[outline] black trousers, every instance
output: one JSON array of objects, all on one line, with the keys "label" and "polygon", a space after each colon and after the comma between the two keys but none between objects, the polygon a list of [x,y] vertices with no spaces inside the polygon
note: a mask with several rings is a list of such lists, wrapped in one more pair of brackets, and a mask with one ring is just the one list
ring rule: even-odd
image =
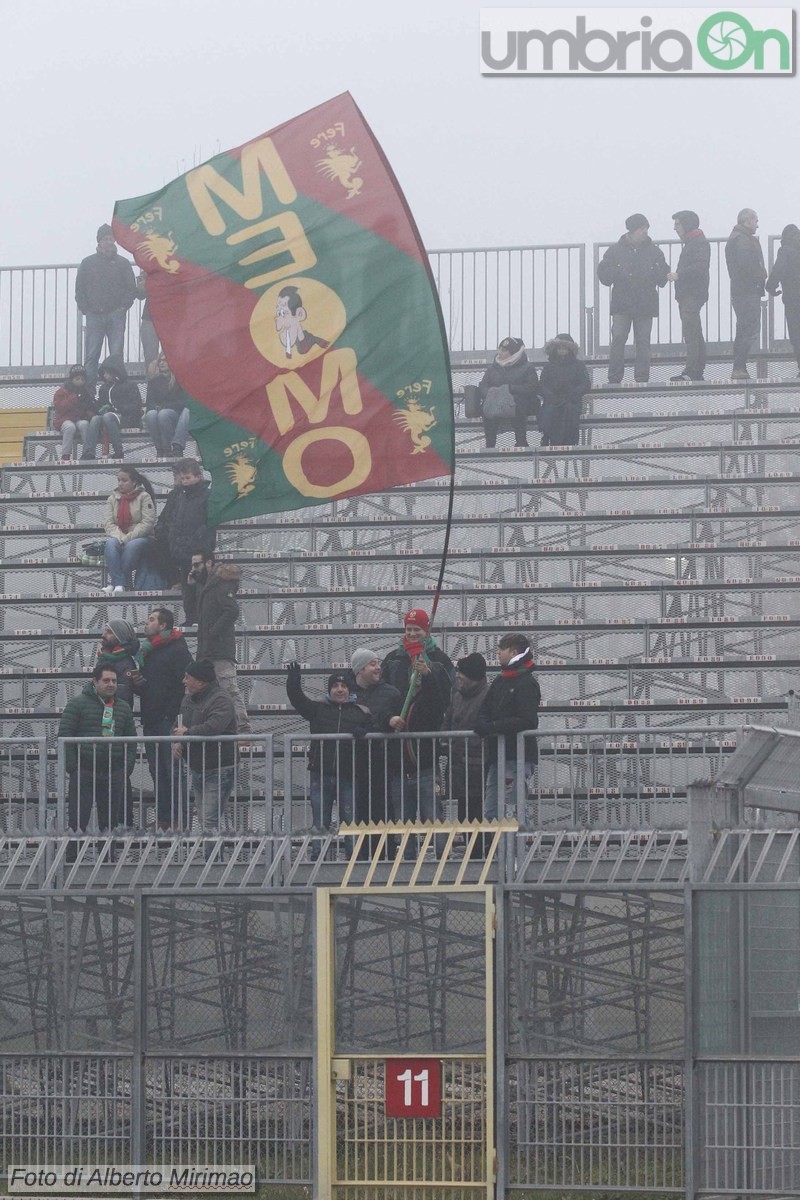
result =
[{"label": "black trousers", "polygon": [[123,822],[125,804],[126,776],[123,769],[109,773],[79,770],[69,773],[67,796],[68,824],[72,831],[85,831],[89,823],[92,807],[96,805],[98,825],[101,832],[111,829]]}]

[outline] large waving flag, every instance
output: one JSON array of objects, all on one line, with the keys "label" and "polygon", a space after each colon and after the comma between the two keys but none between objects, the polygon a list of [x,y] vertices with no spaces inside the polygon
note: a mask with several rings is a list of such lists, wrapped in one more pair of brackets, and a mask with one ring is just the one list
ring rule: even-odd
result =
[{"label": "large waving flag", "polygon": [[446,341],[436,291],[418,231],[389,164],[352,98],[346,93],[249,142],[217,156],[151,194],[115,204],[114,234],[146,273],[151,314],[170,366],[191,399],[193,431],[212,479],[210,519],[215,522],[317,504],[448,474],[453,468],[452,391]]}]

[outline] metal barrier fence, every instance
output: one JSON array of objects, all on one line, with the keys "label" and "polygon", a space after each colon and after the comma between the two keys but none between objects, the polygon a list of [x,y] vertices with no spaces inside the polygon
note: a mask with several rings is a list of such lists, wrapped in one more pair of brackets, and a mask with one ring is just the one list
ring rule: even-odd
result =
[{"label": "metal barrier fence", "polygon": [[[530,246],[440,249],[427,252],[442,306],[450,351],[460,356],[477,353],[482,359],[506,335],[521,336],[527,346],[539,349],[558,331],[570,331],[586,354],[607,354],[609,342],[609,289],[599,285],[595,269],[609,243],[594,243],[590,265],[593,275],[587,280],[587,246],[581,243]],[[83,358],[83,321],[73,299],[77,264],[37,266],[0,267],[0,369],[7,377],[15,368],[24,374],[32,368],[58,368]],[[729,349],[734,324],[724,252],[725,238],[712,238],[710,298],[704,312],[704,333],[711,349]],[[664,349],[680,349],[681,333],[678,313],[669,284],[660,294],[660,314],[654,326],[653,344]],[[770,300],[763,312],[761,350],[785,349],[786,337],[781,303]],[[137,299],[128,316],[124,357],[130,365],[144,362],[140,336],[142,301]],[[673,269],[681,250],[678,240],[658,241]],[[771,234],[766,242],[770,268],[780,238]],[[587,297],[593,297],[593,309],[587,309]]]},{"label": "metal barrier fence", "polygon": [[[480,820],[487,816],[515,816],[521,829],[684,828],[688,820],[687,797],[691,782],[713,780],[737,743],[736,729],[689,729],[678,731],[603,729],[577,732],[522,734],[513,743],[497,738],[497,778],[509,780],[487,807],[487,781],[494,758],[494,739],[482,740],[467,731],[433,734],[350,737],[289,734],[279,740],[270,734],[180,739],[195,761],[187,777],[186,755],[175,759],[171,737],[59,738],[55,776],[55,810],[46,804],[47,756],[45,739],[0,742],[0,797],[6,800],[3,833],[86,832],[92,842],[97,832],[120,830],[246,834],[327,833],[342,824],[385,821]],[[527,765],[519,774],[510,770],[512,758]],[[230,761],[217,766],[217,754],[221,747]]]}]

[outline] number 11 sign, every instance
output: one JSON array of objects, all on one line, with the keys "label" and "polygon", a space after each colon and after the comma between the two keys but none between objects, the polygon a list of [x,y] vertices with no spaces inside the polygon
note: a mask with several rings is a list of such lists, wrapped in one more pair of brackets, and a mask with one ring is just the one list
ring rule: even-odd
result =
[{"label": "number 11 sign", "polygon": [[437,1118],[441,1116],[441,1061],[432,1059],[388,1059],[385,1064],[385,1108],[387,1117],[398,1118]]}]

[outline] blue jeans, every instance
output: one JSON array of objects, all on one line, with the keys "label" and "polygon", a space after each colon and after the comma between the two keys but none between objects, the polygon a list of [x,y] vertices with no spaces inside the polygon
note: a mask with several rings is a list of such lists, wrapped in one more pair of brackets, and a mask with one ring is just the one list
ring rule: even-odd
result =
[{"label": "blue jeans", "polygon": [[169,453],[173,446],[177,446],[182,453],[185,449],[189,431],[190,411],[188,406],[179,412],[168,408],[147,410],[144,415],[144,424],[153,441],[157,453]]},{"label": "blue jeans", "polygon": [[104,552],[106,569],[108,573],[110,583],[115,586],[121,586],[129,589],[133,587],[133,575],[149,542],[149,538],[136,538],[123,544],[116,538],[111,537],[106,539]]},{"label": "blue jeans", "polygon": [[98,366],[104,341],[107,337],[109,356],[114,355],[122,359],[123,352],[127,309],[119,308],[108,313],[102,314],[86,313],[85,318],[85,363],[87,374],[87,386],[93,390],[97,382]]},{"label": "blue jeans", "polygon": [[[518,771],[517,759],[513,755],[505,760],[505,783],[502,812],[499,808],[499,794],[498,763],[493,763],[488,767],[484,795],[484,816],[486,820],[495,820],[501,817],[517,815],[521,824],[525,824],[526,816],[524,803],[520,813],[516,813],[516,802]],[[533,764],[526,761],[523,765],[526,782],[534,770]]]},{"label": "blue jeans", "polygon": [[309,789],[309,795],[312,813],[312,822],[315,829],[331,829],[332,815],[334,800],[338,801],[338,817],[340,823],[350,823],[353,818],[353,788],[352,781],[338,779],[335,773],[329,774],[312,771]]},{"label": "blue jeans", "polygon": [[197,771],[190,768],[191,789],[194,796],[196,812],[203,832],[211,832],[220,831],[224,822],[224,809],[233,789],[235,768],[231,766],[215,770]]},{"label": "blue jeans", "polygon": [[409,772],[394,777],[392,781],[392,801],[396,819],[405,822],[429,822],[438,818],[438,806],[435,791],[435,770],[432,766],[420,768],[414,773]]},{"label": "blue jeans", "polygon": [[82,456],[82,460],[95,459],[96,447],[104,427],[108,432],[114,454],[118,458],[125,457],[121,437],[121,430],[119,418],[116,413],[109,412],[102,415],[95,415],[89,423]]},{"label": "blue jeans", "polygon": [[650,370],[650,347],[653,318],[649,317],[640,318],[622,314],[614,314],[611,320],[611,342],[609,350],[608,381],[612,384],[622,383],[625,365],[624,358],[625,348],[632,326],[635,346],[634,377],[637,382],[648,382]]},{"label": "blue jeans", "polygon": [[732,305],[736,318],[736,326],[733,347],[733,371],[747,371],[747,359],[749,354],[759,343],[761,320],[761,296],[754,294],[737,297],[732,297]]},{"label": "blue jeans", "polygon": [[[156,821],[158,825],[174,829],[185,829],[188,824],[188,788],[182,763],[173,756],[171,742],[156,743],[145,741],[145,753],[155,792]],[[165,736],[171,733],[174,722],[168,717],[143,728],[144,736]]]}]

